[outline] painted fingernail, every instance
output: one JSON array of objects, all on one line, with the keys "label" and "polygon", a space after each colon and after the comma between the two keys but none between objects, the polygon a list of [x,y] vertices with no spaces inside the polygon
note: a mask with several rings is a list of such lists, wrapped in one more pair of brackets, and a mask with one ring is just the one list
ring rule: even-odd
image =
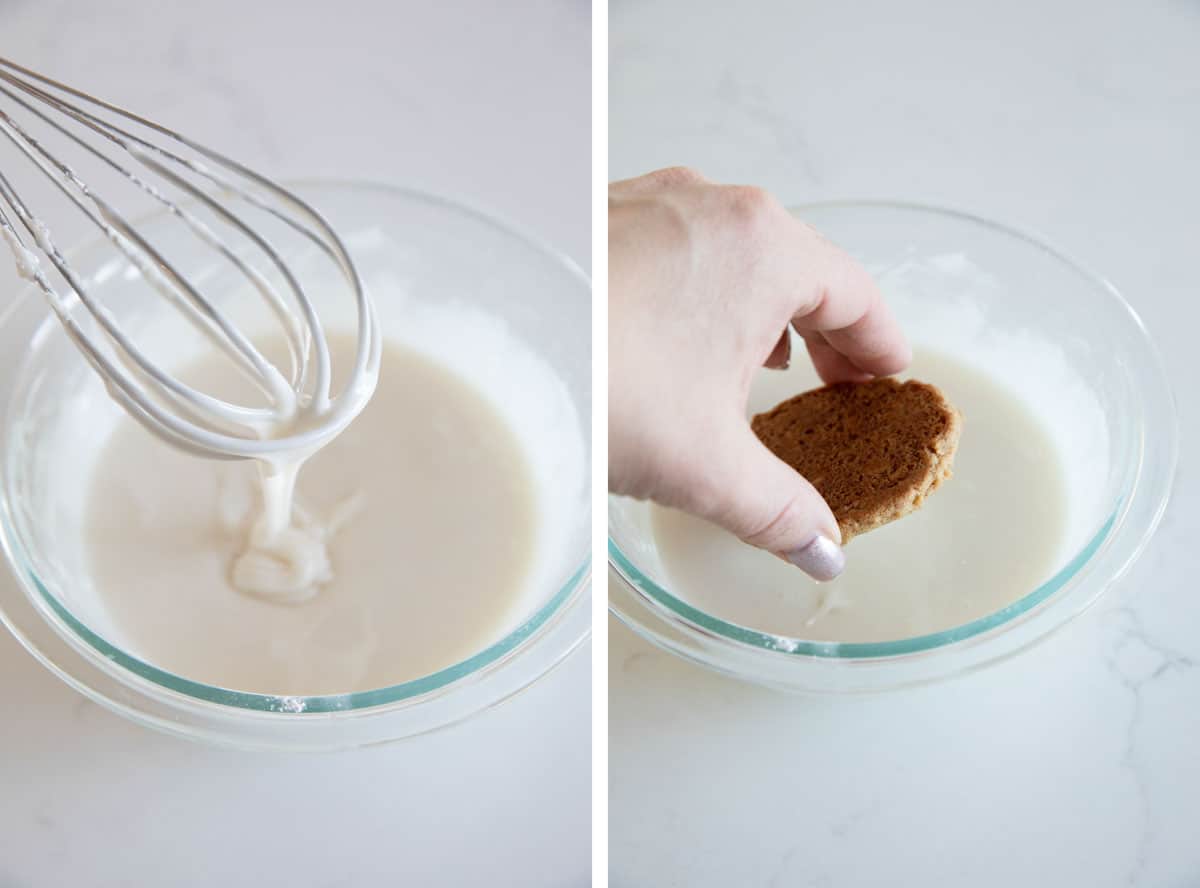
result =
[{"label": "painted fingernail", "polygon": [[817,535],[809,544],[785,554],[786,559],[817,581],[829,581],[840,575],[845,567],[845,556],[842,547],[832,539],[823,535]]}]

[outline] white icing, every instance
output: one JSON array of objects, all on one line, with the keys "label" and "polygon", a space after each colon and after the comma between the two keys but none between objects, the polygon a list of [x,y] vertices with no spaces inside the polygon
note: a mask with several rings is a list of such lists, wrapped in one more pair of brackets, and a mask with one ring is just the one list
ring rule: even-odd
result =
[{"label": "white icing", "polygon": [[23,245],[15,232],[10,226],[0,224],[0,234],[4,239],[12,252],[15,261],[16,269],[20,277],[31,282],[35,281],[40,273],[40,263],[37,255]]}]

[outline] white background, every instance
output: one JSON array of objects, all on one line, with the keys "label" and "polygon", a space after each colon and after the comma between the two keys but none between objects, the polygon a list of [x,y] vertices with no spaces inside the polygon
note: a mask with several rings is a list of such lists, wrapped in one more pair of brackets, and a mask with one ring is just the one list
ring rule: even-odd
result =
[{"label": "white background", "polygon": [[1193,0],[1006,2],[817,3],[789,0],[704,4],[674,0],[612,0],[611,15],[610,172],[615,179],[666,165],[691,164],[715,179],[765,185],[789,203],[832,198],[893,198],[948,205],[1035,230],[1114,281],[1142,316],[1165,355],[1179,402],[1184,452],[1172,504],[1150,548],[1105,604],[1028,654],[970,677],[916,691],[863,700],[819,702],[780,695],[718,677],[647,646],[615,623],[611,625],[610,837],[614,886],[1003,886],[1191,886],[1200,884],[1200,593],[1197,587],[1200,401],[1196,393],[1200,274],[1200,4]]},{"label": "white background", "polygon": [[[55,886],[153,886],[584,885],[590,870],[590,674],[588,647],[513,702],[453,729],[392,746],[326,756],[243,754],[209,749],[131,725],[68,690],[0,630],[0,888]],[[0,0],[0,54],[129,106],[276,176],[323,176],[375,179],[440,192],[507,215],[588,267],[590,243],[590,12],[583,0],[539,0],[517,4],[340,2],[67,3]],[[0,291],[14,292],[14,275],[0,269]]]}]

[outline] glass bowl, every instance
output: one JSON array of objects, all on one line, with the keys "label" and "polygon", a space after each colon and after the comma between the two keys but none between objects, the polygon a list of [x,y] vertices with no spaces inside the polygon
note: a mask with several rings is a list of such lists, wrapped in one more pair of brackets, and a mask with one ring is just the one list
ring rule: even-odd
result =
[{"label": "glass bowl", "polygon": [[[587,468],[590,458],[590,283],[578,267],[531,236],[471,208],[419,192],[372,184],[306,183],[294,187],[327,217],[343,238],[369,291],[382,292],[376,303],[385,337],[426,306],[453,299],[518,341],[529,359],[549,368],[562,391],[556,420],[576,425],[577,453],[530,453],[532,471],[561,472],[569,460],[574,466],[559,501],[551,567],[542,571],[518,624],[484,650],[437,672],[394,686],[338,695],[281,697],[210,686],[157,668],[114,642],[118,636],[86,590],[88,577],[76,522],[88,464],[102,439],[91,416],[116,416],[101,386],[50,315],[40,294],[28,289],[0,316],[0,405],[7,401],[0,440],[4,441],[0,494],[0,537],[19,583],[0,583],[0,617],[17,638],[44,665],[77,690],[136,722],[196,739],[248,748],[319,750],[373,744],[427,732],[466,718],[514,695],[554,668],[585,640],[590,630],[590,544]],[[146,292],[126,285],[132,271],[111,249],[98,244],[72,253],[73,265],[92,290],[123,317],[136,319]],[[147,218],[139,228],[178,262],[208,295],[235,291],[221,280],[229,268],[161,214]],[[43,442],[66,433],[74,443],[69,460]],[[302,271],[314,248],[304,242],[288,259]],[[487,372],[501,383],[507,372],[492,366]],[[312,294],[325,319],[321,294]]]},{"label": "glass bowl", "polygon": [[946,354],[1002,382],[1033,411],[1064,460],[1067,517],[1064,541],[1054,572],[1037,587],[1018,590],[1011,604],[965,624],[930,634],[878,642],[842,643],[776,635],[723,620],[696,607],[672,591],[644,503],[609,497],[610,610],[633,630],[666,649],[715,670],[769,686],[810,693],[868,692],[922,683],[972,670],[1015,654],[1056,630],[1097,600],[1123,574],[1147,542],[1165,509],[1176,465],[1178,432],[1173,400],[1162,361],[1136,314],[1113,286],[1029,235],[971,215],[923,206],[890,203],[838,202],[800,206],[792,211],[853,254],[874,273],[914,345]]}]

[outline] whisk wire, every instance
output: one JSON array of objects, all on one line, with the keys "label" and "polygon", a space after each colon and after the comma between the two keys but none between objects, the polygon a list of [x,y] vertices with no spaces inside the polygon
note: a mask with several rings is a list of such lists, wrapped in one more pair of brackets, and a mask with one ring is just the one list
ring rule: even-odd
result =
[{"label": "whisk wire", "polygon": [[[111,239],[110,225],[116,227],[149,255],[154,264],[151,269],[163,268],[176,285],[183,289],[189,301],[200,310],[200,315],[184,304],[178,305],[188,318],[235,358],[249,364],[246,375],[277,403],[286,402],[284,392],[290,388],[281,380],[275,379],[265,359],[251,344],[228,325],[184,278],[134,232],[131,227],[100,198],[90,192],[69,167],[56,161],[5,114],[9,125],[45,157],[60,167],[60,172],[94,203],[104,222],[88,213],[93,222]],[[293,383],[302,377],[302,365],[306,355],[305,343],[282,300],[265,279],[238,256],[194,215],[183,210],[152,185],[85,141],[81,137],[1,85],[0,92],[20,105],[134,184],[191,227],[194,232],[235,264],[270,304],[287,331],[289,352],[293,362]],[[289,276],[286,266],[271,246],[233,213],[159,164],[158,170],[215,211],[262,248],[285,276]],[[60,103],[74,118],[132,154],[133,150],[126,138],[135,138],[65,103]],[[30,93],[49,102],[56,102],[56,98],[29,85]],[[292,277],[290,282],[299,301],[305,298]],[[11,77],[0,71],[0,79],[11,83]],[[224,338],[214,336],[213,324]],[[236,353],[228,351],[229,344],[236,348]],[[261,384],[264,378],[269,380],[269,386]]]},{"label": "whisk wire", "polygon": [[[144,279],[155,283],[158,290],[227,352],[239,357],[218,337],[212,335],[213,326],[225,330],[231,340],[249,345],[241,335],[181,278],[155,249],[121,219],[103,199],[91,194],[72,169],[49,154],[40,143],[0,110],[0,129],[40,167],[67,197],[105,233],[113,244],[129,257]],[[108,337],[118,346],[117,356],[128,370],[157,382],[179,404],[188,407],[193,418],[203,415],[204,420],[219,423],[223,413],[231,413],[254,424],[264,424],[270,420],[267,411],[250,409],[222,402],[196,391],[169,374],[162,372],[122,330],[110,312],[91,297],[87,289],[67,263],[46,229],[33,218],[27,206],[6,181],[6,197],[35,241],[63,276]],[[262,379],[272,382],[279,373],[253,348],[249,357]],[[182,299],[176,283],[191,292],[204,311]],[[133,383],[120,374],[122,386],[134,397],[138,394]],[[279,378],[272,394],[292,391]],[[68,183],[92,200],[95,210],[68,187]],[[127,240],[132,240],[139,249],[131,249]],[[52,168],[62,175],[52,175]],[[161,269],[168,269],[165,277]]]},{"label": "whisk wire", "polygon": [[[189,182],[134,148],[134,144],[183,166],[217,186],[236,192],[241,198],[302,234],[342,266],[344,273],[356,274],[336,235],[311,207],[271,181],[228,157],[191,140],[175,131],[120,107],[0,58],[0,77],[19,86],[112,140],[145,165],[150,166],[228,221],[233,221],[230,213]],[[199,163],[146,140],[54,95],[15,78],[5,68],[14,70],[159,133],[230,169],[292,204],[318,223],[335,243],[335,250],[318,234],[236,184]],[[271,256],[277,267],[287,278],[310,330],[315,334],[318,374],[315,384],[317,402],[326,402],[329,390],[328,351],[311,303],[270,247],[238,220],[235,225]],[[173,212],[179,213],[179,208],[167,201]]]},{"label": "whisk wire", "polygon": [[[159,124],[0,57],[0,96],[37,118],[179,219],[196,238],[220,254],[264,301],[282,328],[291,366],[286,378],[232,322],[107,200],[92,190],[79,173],[0,106],[0,132],[92,223],[154,289],[224,353],[268,397],[268,408],[237,405],[196,390],[157,366],[122,329],[112,312],[93,297],[55,244],[49,230],[18,193],[11,180],[0,168],[0,232],[15,256],[19,272],[38,286],[65,330],[117,399],[138,421],[178,446],[210,456],[232,458],[267,455],[277,450],[310,450],[340,430],[364,405],[377,380],[381,344],[374,311],[345,246],[326,220],[305,201],[258,173]],[[226,203],[237,198],[311,242],[338,267],[354,295],[358,338],[353,367],[338,397],[331,397],[331,361],[327,338],[311,299],[275,245]],[[291,300],[280,294],[266,276],[201,218],[169,196],[146,175],[153,175],[176,189],[257,250],[283,282]],[[111,357],[76,320],[69,298],[58,293],[36,255],[43,253],[102,332],[111,350]],[[161,136],[205,159],[205,164],[112,122],[89,109],[97,108]],[[64,123],[69,120],[122,151],[143,171],[140,175]]]}]

